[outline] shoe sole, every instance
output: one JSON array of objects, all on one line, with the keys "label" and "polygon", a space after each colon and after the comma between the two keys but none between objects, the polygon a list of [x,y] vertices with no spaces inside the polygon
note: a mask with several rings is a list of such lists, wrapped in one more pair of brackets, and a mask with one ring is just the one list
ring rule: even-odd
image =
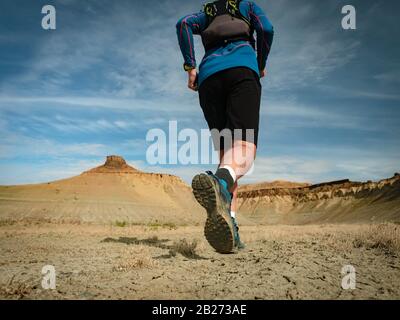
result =
[{"label": "shoe sole", "polygon": [[193,194],[200,205],[206,209],[207,213],[207,218],[204,230],[204,235],[209,243],[217,252],[225,254],[232,253],[234,252],[234,239],[231,224],[231,218],[229,215],[229,208],[227,208],[225,204],[221,203],[219,195],[219,188],[216,182],[211,176],[205,174],[201,174],[194,177],[192,183]]}]

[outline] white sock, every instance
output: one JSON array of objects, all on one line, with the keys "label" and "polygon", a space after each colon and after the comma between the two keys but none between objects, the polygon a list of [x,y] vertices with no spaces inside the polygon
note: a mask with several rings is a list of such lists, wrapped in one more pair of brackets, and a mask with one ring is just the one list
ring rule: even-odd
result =
[{"label": "white sock", "polygon": [[230,213],[232,218],[236,218],[236,212],[234,211],[230,211]]},{"label": "white sock", "polygon": [[229,166],[225,165],[226,166],[221,166],[220,169],[224,169],[228,170],[234,182],[236,182],[237,178],[236,174],[233,168]]}]

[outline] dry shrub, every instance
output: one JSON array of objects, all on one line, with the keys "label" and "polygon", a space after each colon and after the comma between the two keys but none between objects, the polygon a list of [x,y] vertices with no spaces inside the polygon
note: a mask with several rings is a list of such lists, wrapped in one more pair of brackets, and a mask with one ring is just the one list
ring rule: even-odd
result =
[{"label": "dry shrub", "polygon": [[27,218],[15,219],[4,219],[0,220],[0,227],[10,226],[15,225],[26,226],[30,226],[49,225],[47,224],[56,225],[78,225],[85,224],[87,225],[91,223],[87,222],[83,222],[81,219],[77,218],[70,218],[54,219],[42,217],[39,218],[35,217],[25,217]]},{"label": "dry shrub", "polygon": [[163,223],[155,222],[151,222],[147,224],[147,227],[149,227],[151,231],[158,230],[158,228],[163,228],[171,230],[176,230],[178,228],[177,225],[171,222]]},{"label": "dry shrub", "polygon": [[4,219],[0,220],[0,227],[9,226],[13,225],[17,223],[17,221],[9,219]]},{"label": "dry shrub", "polygon": [[2,297],[6,299],[22,299],[31,294],[35,288],[36,287],[31,285],[28,281],[14,281],[13,283],[14,276],[7,285],[0,286],[0,297]]},{"label": "dry shrub", "polygon": [[171,252],[176,253],[176,252],[181,254],[182,255],[187,258],[194,259],[198,258],[198,254],[196,252],[196,248],[198,243],[196,239],[195,239],[191,242],[189,242],[185,239],[183,239],[177,242],[176,242],[172,245]]},{"label": "dry shrub", "polygon": [[380,249],[386,253],[396,255],[400,255],[400,226],[392,223],[384,223],[382,224],[376,224],[372,225],[365,231],[359,233],[356,237],[353,242],[354,247],[358,248],[363,247],[370,249]]},{"label": "dry shrub", "polygon": [[[338,252],[351,252],[354,247],[354,234],[352,233],[344,234],[338,233],[340,234],[331,234],[329,233],[323,236],[322,237],[322,238],[328,247],[333,249],[337,251]],[[320,239],[316,237],[315,236],[314,241],[315,243],[319,243]]]},{"label": "dry shrub", "polygon": [[155,263],[152,258],[148,257],[137,257],[128,260],[119,264],[113,268],[113,271],[117,271],[124,272],[132,270],[140,269],[144,269],[145,268],[150,269],[154,267]]},{"label": "dry shrub", "polygon": [[124,227],[128,226],[128,222],[126,221],[118,221],[118,220],[114,222],[115,226],[123,228]]}]

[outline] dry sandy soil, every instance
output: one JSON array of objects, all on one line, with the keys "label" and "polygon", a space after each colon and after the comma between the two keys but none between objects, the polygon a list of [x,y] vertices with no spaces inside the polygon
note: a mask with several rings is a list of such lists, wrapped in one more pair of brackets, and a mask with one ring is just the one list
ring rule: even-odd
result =
[{"label": "dry sandy soil", "polygon": [[[13,186],[0,186],[0,298],[11,299],[291,299],[400,299],[400,174],[382,181],[361,183],[346,181],[333,182],[317,185],[279,181],[245,186],[239,192],[239,220],[242,237],[247,244],[247,250],[233,255],[221,255],[214,252],[203,237],[204,211],[196,202],[188,185],[176,176],[141,172],[130,166],[120,156],[108,156],[104,164],[72,178],[35,185]],[[356,267],[357,285],[356,290],[343,290],[341,270],[346,264]],[[55,290],[43,290],[41,270],[46,264],[56,267],[57,285]]]},{"label": "dry sandy soil", "polygon": [[[242,228],[242,237],[247,244],[247,249],[237,254],[221,255],[214,252],[202,236],[202,227],[146,226],[132,226],[118,227],[114,225],[104,226],[89,225],[4,223],[0,228],[0,298],[7,299],[227,299],[400,299],[400,226],[394,224],[364,225],[286,226],[248,226]],[[349,264],[356,268],[357,289],[345,291],[341,287],[341,268]],[[41,286],[41,270],[44,265],[54,265],[56,269],[56,290],[43,290]]]}]

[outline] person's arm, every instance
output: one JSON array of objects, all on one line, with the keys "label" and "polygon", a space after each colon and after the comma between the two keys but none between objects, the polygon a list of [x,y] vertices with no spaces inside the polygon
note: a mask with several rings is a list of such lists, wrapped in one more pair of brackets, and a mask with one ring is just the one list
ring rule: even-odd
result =
[{"label": "person's arm", "polygon": [[264,72],[266,65],[267,59],[272,45],[274,34],[274,29],[264,12],[258,5],[253,2],[250,2],[249,15],[251,24],[254,28],[256,32],[257,36],[257,58],[260,72],[263,77]]},{"label": "person's arm", "polygon": [[206,16],[203,12],[186,16],[180,19],[176,25],[176,28],[179,45],[184,59],[184,64],[186,67],[186,71],[196,68],[196,63],[193,34],[200,34],[205,27],[206,21]]}]

